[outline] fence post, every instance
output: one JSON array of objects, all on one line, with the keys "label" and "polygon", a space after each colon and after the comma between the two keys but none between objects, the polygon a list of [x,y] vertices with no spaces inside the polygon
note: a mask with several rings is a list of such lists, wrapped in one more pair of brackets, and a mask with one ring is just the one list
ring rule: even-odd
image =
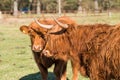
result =
[{"label": "fence post", "polygon": [[18,16],[18,0],[14,0],[14,11],[13,15],[16,16]]},{"label": "fence post", "polygon": [[3,19],[3,16],[1,10],[0,13],[0,19]]},{"label": "fence post", "polygon": [[60,17],[61,15],[61,0],[58,0],[58,10],[59,12],[58,13]]}]

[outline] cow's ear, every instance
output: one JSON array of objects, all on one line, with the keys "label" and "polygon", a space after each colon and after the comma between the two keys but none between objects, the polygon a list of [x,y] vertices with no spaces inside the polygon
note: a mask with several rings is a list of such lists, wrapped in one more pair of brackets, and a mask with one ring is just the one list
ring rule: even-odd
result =
[{"label": "cow's ear", "polygon": [[24,34],[28,34],[29,30],[28,26],[24,25],[20,27],[20,31],[24,33]]}]

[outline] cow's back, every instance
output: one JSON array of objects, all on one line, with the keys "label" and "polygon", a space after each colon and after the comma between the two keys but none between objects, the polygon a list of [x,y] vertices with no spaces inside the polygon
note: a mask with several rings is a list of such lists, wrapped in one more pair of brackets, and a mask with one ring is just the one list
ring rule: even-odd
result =
[{"label": "cow's back", "polygon": [[90,41],[94,40],[94,38],[98,36],[98,35],[103,33],[107,33],[107,31],[108,31],[112,28],[110,27],[114,27],[113,26],[105,24],[96,24],[92,25],[79,25],[78,28],[72,31],[71,32],[69,37],[71,38],[71,42],[74,50],[78,52],[84,52],[85,51],[86,53],[87,49],[87,43],[92,42]]}]

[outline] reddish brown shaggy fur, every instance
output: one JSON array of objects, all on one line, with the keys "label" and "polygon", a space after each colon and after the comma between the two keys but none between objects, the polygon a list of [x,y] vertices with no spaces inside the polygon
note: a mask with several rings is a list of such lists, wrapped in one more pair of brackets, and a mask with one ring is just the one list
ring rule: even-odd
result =
[{"label": "reddish brown shaggy fur", "polygon": [[101,45],[101,46],[98,51],[98,54],[94,56],[93,57],[90,68],[91,75],[90,76],[91,80],[110,80],[114,79],[116,80],[120,80],[120,34],[119,36],[120,32],[120,25],[119,27],[109,32],[107,36],[106,41],[104,41]]}]

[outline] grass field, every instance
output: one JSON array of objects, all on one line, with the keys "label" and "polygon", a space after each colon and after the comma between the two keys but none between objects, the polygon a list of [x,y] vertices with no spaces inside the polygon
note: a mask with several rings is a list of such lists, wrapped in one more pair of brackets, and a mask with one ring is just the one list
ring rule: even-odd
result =
[{"label": "grass field", "polygon": [[[32,53],[29,46],[30,45],[30,41],[28,36],[21,33],[19,30],[20,25],[25,24],[29,24],[29,23],[34,20],[30,18],[24,19],[7,19],[7,18],[4,20],[0,20],[0,80],[41,80],[41,77],[38,69],[35,63],[33,58]],[[106,16],[108,15],[98,16],[87,16],[71,17],[72,18],[81,24],[101,23],[116,24],[118,24],[120,21],[120,14],[118,13],[114,14],[110,17]],[[72,72],[70,62],[68,63],[67,72],[67,76],[69,80],[71,80],[72,74]],[[49,80],[54,80],[54,76],[52,72],[54,67],[53,65],[50,69],[49,67]],[[79,76],[79,80],[89,80],[86,78],[81,77],[83,76]]]}]

